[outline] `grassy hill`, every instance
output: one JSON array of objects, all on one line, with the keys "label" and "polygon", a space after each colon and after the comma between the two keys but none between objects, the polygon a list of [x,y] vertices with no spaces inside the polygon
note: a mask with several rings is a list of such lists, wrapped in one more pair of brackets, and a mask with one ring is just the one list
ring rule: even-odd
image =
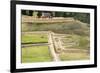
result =
[{"label": "grassy hill", "polygon": [[[43,23],[45,24],[41,23],[36,23],[38,24],[34,23],[23,23],[22,26],[22,31],[52,31],[56,33],[67,33],[71,34],[69,33],[73,34],[72,33],[80,35],[89,35],[89,26],[87,26],[87,24],[80,22],[76,20],[76,21],[65,23],[61,23],[51,24],[47,23],[49,24],[45,23],[47,24]],[[88,25],[89,25],[89,24],[88,23]]]}]

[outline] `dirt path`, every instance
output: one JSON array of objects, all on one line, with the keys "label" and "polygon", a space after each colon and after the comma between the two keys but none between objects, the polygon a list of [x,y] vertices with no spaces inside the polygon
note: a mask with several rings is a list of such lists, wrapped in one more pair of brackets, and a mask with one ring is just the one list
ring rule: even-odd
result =
[{"label": "dirt path", "polygon": [[61,52],[70,53],[88,53],[90,51],[85,49],[81,50],[83,49],[70,48],[66,48],[61,44],[63,44],[61,40],[63,37],[64,39],[65,34],[57,34],[53,33],[53,39],[55,47],[55,49],[58,49],[59,48]]},{"label": "dirt path", "polygon": [[46,45],[49,46],[50,51],[54,61],[59,61],[60,60],[57,54],[56,54],[53,40],[53,36],[52,33],[54,32],[48,31],[38,31],[36,32],[22,32],[22,34],[27,34],[25,33],[32,34],[42,34],[40,33],[45,34],[49,35],[48,36],[48,43],[42,43],[30,44],[24,44],[26,45],[22,44],[22,47],[26,47],[37,46],[42,46]]},{"label": "dirt path", "polygon": [[51,32],[47,35],[49,36],[48,43],[51,45],[49,45],[52,56],[54,61],[59,61],[60,60],[56,52],[55,53],[55,49],[54,45],[52,32]]}]

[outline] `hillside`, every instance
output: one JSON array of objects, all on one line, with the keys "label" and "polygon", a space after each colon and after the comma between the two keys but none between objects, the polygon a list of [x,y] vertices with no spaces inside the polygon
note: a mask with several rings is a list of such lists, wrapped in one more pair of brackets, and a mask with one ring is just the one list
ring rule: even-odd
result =
[{"label": "hillside", "polygon": [[56,33],[71,33],[72,34],[73,33],[81,35],[89,35],[89,26],[88,28],[89,23],[88,25],[85,23],[78,21],[80,20],[76,20],[73,18],[60,18],[46,19],[35,19],[31,17],[27,18],[25,17],[26,16],[22,17],[22,31],[52,31]]}]

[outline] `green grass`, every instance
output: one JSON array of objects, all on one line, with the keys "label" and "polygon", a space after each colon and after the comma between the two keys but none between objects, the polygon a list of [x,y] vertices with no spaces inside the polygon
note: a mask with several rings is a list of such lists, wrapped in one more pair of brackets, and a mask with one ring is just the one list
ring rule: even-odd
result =
[{"label": "green grass", "polygon": [[[66,47],[67,48],[71,48],[84,49],[89,49],[90,47],[90,41],[88,36],[81,36],[73,34],[71,35],[66,35],[65,40],[64,38],[63,42]],[[67,44],[72,43],[73,45],[70,46]],[[74,42],[75,44],[73,44]]]},{"label": "green grass", "polygon": [[48,46],[32,46],[34,47],[30,47],[22,48],[22,63],[26,63],[39,62],[45,62],[52,61],[52,56],[51,58],[50,52]]},{"label": "green grass", "polygon": [[71,22],[73,21],[66,23],[67,22],[63,23],[58,23],[60,22],[56,23],[51,23],[53,24],[49,23],[36,23],[38,24],[34,23],[22,23],[22,30],[23,32],[26,31],[24,32],[31,31],[52,31],[56,33],[64,33],[65,35],[65,33],[69,34],[74,33],[80,35],[89,35],[89,27],[85,25],[87,24],[82,24],[78,22],[75,21]]},{"label": "green grass", "polygon": [[22,41],[21,39],[22,43],[31,43],[29,42],[34,43],[35,43],[48,42],[48,38],[46,34],[31,34],[26,33],[22,34]]},{"label": "green grass", "polygon": [[[80,51],[83,50],[90,49],[89,45],[90,47],[89,43],[90,44],[89,40],[90,42],[89,37],[90,36],[83,36],[72,34],[67,34],[65,38],[63,40],[63,44],[65,47],[65,49],[80,49]],[[89,57],[89,53],[84,53],[82,52],[78,53],[80,52],[77,53],[73,52],[75,53],[71,52],[73,53],[69,52],[70,53],[66,52],[61,52],[59,56],[62,62],[63,61],[76,60],[85,60],[89,59],[90,55]],[[71,42],[72,45],[70,45]],[[74,43],[76,44],[73,44]]]},{"label": "green grass", "polygon": [[59,56],[62,62],[63,61],[76,60],[88,60],[89,58],[89,54],[85,53],[61,53]]}]

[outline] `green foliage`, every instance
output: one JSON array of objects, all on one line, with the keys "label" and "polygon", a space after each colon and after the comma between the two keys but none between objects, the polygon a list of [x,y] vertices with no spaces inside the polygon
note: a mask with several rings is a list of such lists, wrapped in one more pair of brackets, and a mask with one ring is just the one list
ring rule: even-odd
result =
[{"label": "green foliage", "polygon": [[73,17],[78,20],[82,21],[82,22],[90,24],[90,14],[88,13],[76,13]]},{"label": "green foliage", "polygon": [[30,47],[22,48],[22,63],[26,63],[39,62],[43,62],[52,61],[52,58],[49,51],[48,46],[32,46],[34,47]]},{"label": "green foliage", "polygon": [[27,33],[25,34],[26,33],[22,34],[22,41],[20,42],[25,43],[35,43],[44,42],[48,42],[48,38],[46,34],[29,34]]},{"label": "green foliage", "polygon": [[55,12],[55,17],[64,17],[64,12]]},{"label": "green foliage", "polygon": [[54,16],[59,17],[72,17],[85,23],[91,24],[90,23],[90,14],[88,13],[82,13],[70,12],[56,12],[56,15]]},{"label": "green foliage", "polygon": [[79,42],[79,43],[78,47],[84,49],[90,49],[90,41],[88,37],[80,37]]},{"label": "green foliage", "polygon": [[41,11],[38,11],[37,15],[39,19],[41,17],[42,13]]},{"label": "green foliage", "polygon": [[22,9],[21,14],[25,15],[32,16],[33,12],[32,10],[23,10]]},{"label": "green foliage", "polygon": [[[73,12],[53,12],[47,11],[50,12],[52,16],[59,17],[72,17],[85,23],[91,24],[90,23],[90,14],[89,13],[85,13]],[[24,15],[28,15],[31,16],[35,13],[33,12],[37,12],[37,16],[40,18],[42,14],[42,12],[47,12],[45,11],[38,11],[26,10],[22,10],[22,14]],[[53,14],[54,14],[54,15],[53,16]]]}]

